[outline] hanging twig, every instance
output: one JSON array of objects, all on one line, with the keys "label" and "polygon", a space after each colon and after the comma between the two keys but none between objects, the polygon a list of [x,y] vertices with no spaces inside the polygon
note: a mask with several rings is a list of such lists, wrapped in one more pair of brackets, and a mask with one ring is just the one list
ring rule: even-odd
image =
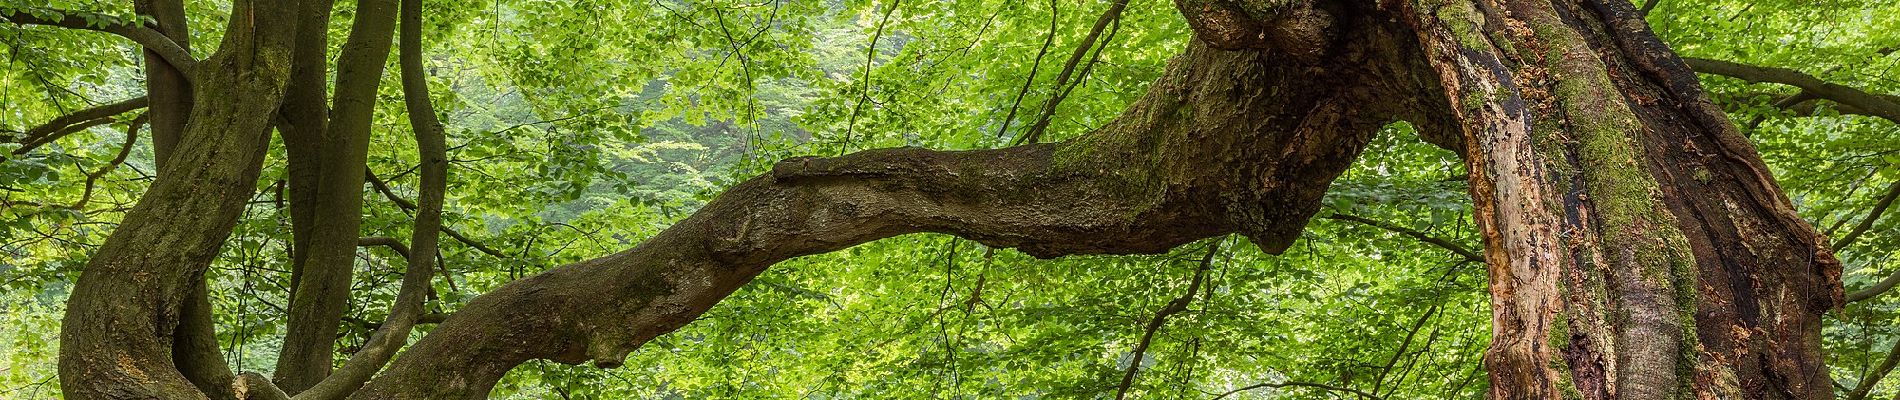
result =
[{"label": "hanging twig", "polygon": [[1132,352],[1129,364],[1118,387],[1116,399],[1125,399],[1139,370],[1143,359],[1152,342],[1153,337],[1164,324],[1169,316],[1186,310],[1203,284],[1206,275],[1220,249],[1220,240],[1209,245],[1209,250],[1200,262],[1185,293],[1169,302],[1166,306],[1159,310],[1147,325],[1144,334]]}]

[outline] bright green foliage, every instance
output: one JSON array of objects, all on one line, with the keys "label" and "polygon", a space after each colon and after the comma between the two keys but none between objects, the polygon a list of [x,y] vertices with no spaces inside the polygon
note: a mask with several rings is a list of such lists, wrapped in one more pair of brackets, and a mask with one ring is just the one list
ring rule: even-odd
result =
[{"label": "bright green foliage", "polygon": [[[1131,398],[1206,398],[1255,384],[1299,381],[1360,390],[1387,398],[1479,398],[1487,387],[1480,357],[1487,345],[1489,313],[1483,265],[1408,235],[1329,216],[1350,215],[1385,222],[1481,251],[1472,226],[1462,164],[1454,154],[1421,143],[1402,122],[1387,129],[1330,192],[1326,207],[1285,255],[1267,255],[1238,237],[1211,239],[1158,256],[1035,258],[941,235],[909,235],[777,265],[693,324],[649,343],[617,370],[534,362],[517,369],[494,392],[502,398],[1112,398],[1124,369],[1140,364]],[[908,145],[947,149],[993,148],[1006,144],[1041,115],[1060,69],[1107,1],[626,0],[429,2],[426,63],[448,133],[451,163],[445,224],[502,255],[498,257],[447,237],[431,312],[451,312],[476,294],[554,266],[623,250],[684,217],[724,188],[782,158]],[[0,398],[54,398],[57,321],[69,282],[153,175],[149,137],[139,138],[125,164],[97,178],[85,203],[87,174],[111,163],[134,112],[0,164]],[[1857,1],[1662,1],[1649,19],[1685,55],[1795,68],[1833,82],[1886,94],[1900,94],[1891,47],[1900,43],[1900,4]],[[1770,103],[1792,89],[1710,77],[1710,92],[1748,130],[1801,212],[1825,230],[1846,230],[1864,217],[1883,188],[1900,178],[1900,136],[1891,122],[1858,116],[1796,117]],[[11,135],[73,110],[140,95],[137,48],[119,38],[95,32],[0,24],[0,135]],[[288,275],[289,217],[283,203],[284,157],[273,149],[253,202],[211,273],[220,334],[234,368],[267,371],[278,347]],[[1104,125],[1138,96],[1191,37],[1171,2],[1132,1],[1082,85],[1057,106],[1047,139],[1058,140]],[[1852,304],[1827,329],[1836,380],[1849,388],[1900,339],[1900,302],[1889,296]],[[413,198],[415,156],[394,73],[380,93],[369,168],[399,195]],[[386,248],[362,248],[344,348],[361,343],[394,296],[404,261]],[[1850,292],[1896,271],[1900,217],[1889,216],[1842,253]],[[1201,255],[1217,242],[1221,250],[1191,308],[1168,319],[1141,361],[1129,356],[1156,310],[1185,290]],[[408,237],[409,215],[374,190],[367,193],[363,236]],[[190,2],[196,55],[213,46],[225,12],[216,2]],[[129,19],[129,1],[55,0],[43,6]],[[1252,389],[1229,398],[1350,398],[1347,392],[1291,387]],[[342,43],[354,2],[339,2],[331,43]],[[1888,379],[1874,396],[1900,394],[1900,379]]]}]

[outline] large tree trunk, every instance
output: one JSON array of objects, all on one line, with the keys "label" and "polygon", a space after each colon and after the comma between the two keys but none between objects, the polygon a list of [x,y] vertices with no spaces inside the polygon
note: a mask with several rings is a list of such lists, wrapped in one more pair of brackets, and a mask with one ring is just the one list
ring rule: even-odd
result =
[{"label": "large tree trunk", "polygon": [[152,186],[94,255],[72,291],[61,332],[60,378],[67,398],[151,398],[184,399],[205,397],[174,359],[174,352],[189,352],[195,342],[173,343],[186,313],[202,295],[203,274],[229,234],[253,188],[264,153],[268,123],[282,92],[289,59],[288,30],[296,22],[275,11],[275,4],[258,5],[239,0],[232,12],[249,18],[232,18],[219,51],[189,71],[198,88],[184,132]]},{"label": "large tree trunk", "polygon": [[1493,344],[1487,355],[1493,398],[1665,399],[1669,398],[1832,399],[1820,345],[1820,314],[1840,303],[1840,266],[1816,231],[1796,215],[1750,144],[1705,97],[1690,70],[1652,34],[1627,1],[1419,0],[1400,5],[1405,20],[1417,29],[1462,123],[1478,222],[1485,236],[1493,297]]}]

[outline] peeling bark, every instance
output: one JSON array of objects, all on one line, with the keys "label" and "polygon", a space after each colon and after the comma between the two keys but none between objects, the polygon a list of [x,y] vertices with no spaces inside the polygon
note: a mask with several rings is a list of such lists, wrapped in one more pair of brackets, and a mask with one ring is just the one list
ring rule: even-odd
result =
[{"label": "peeling bark", "polygon": [[1831,399],[1819,343],[1820,314],[1840,303],[1840,267],[1820,235],[1795,213],[1750,144],[1706,98],[1688,68],[1646,28],[1631,3],[1599,0],[1546,2],[1506,0],[1472,2],[1424,0],[1399,5],[1427,49],[1463,124],[1473,197],[1487,247],[1493,295],[1493,346],[1486,356],[1493,382],[1491,398],[1676,398]]}]

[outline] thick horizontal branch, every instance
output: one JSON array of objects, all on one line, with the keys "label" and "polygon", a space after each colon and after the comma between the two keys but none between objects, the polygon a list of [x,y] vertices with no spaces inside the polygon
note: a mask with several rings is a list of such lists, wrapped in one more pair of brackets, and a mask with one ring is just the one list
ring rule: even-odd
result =
[{"label": "thick horizontal branch", "polygon": [[1684,61],[1697,72],[1731,77],[1751,82],[1783,84],[1799,88],[1808,95],[1850,106],[1862,113],[1900,123],[1900,102],[1889,96],[1875,94],[1851,87],[1826,81],[1805,73],[1787,68],[1758,66],[1719,60],[1685,57]]},{"label": "thick horizontal branch", "polygon": [[[1343,171],[1390,116],[1381,114],[1382,84],[1410,84],[1347,75],[1317,81],[1309,68],[1281,62],[1263,52],[1220,51],[1197,45],[1120,118],[1094,132],[1067,141],[990,150],[940,151],[912,148],[870,150],[832,158],[794,158],[776,163],[770,172],[735,185],[685,219],[626,251],[556,268],[504,285],[475,299],[406,351],[355,398],[477,398],[517,364],[536,359],[609,368],[620,365],[629,352],[690,322],[773,264],[794,257],[824,253],[887,237],[924,232],[948,234],[1045,258],[1074,254],[1154,254],[1204,238],[1237,231],[1268,252],[1284,251],[1316,212],[1327,185]],[[1354,74],[1353,69],[1326,69],[1327,73]]]},{"label": "thick horizontal branch", "polygon": [[54,26],[74,29],[89,30],[114,34],[131,40],[158,55],[175,68],[181,71],[186,71],[185,76],[189,79],[197,61],[180,45],[156,30],[111,16],[96,14],[59,11],[40,8],[15,8],[0,15],[0,19],[13,24]]}]

